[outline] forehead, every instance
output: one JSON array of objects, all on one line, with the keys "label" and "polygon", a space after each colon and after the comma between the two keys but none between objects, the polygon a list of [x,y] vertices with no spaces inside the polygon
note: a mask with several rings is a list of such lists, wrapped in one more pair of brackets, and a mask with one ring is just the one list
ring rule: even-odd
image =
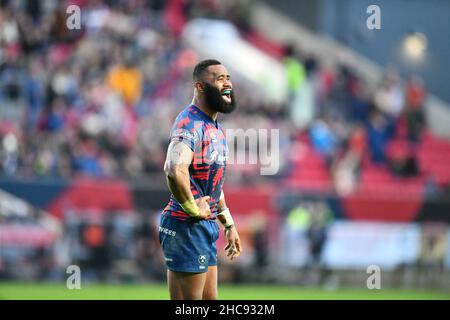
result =
[{"label": "forehead", "polygon": [[210,76],[216,78],[222,75],[226,75],[225,76],[229,75],[229,73],[225,66],[221,65],[212,65],[207,68],[207,72],[208,76]]}]

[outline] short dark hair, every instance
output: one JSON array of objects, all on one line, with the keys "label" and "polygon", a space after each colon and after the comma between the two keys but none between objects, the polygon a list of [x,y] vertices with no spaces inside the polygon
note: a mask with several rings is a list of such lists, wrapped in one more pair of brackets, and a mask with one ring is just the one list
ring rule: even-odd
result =
[{"label": "short dark hair", "polygon": [[200,61],[195,67],[193,73],[193,80],[196,81],[200,80],[204,71],[210,66],[213,65],[221,65],[221,62],[217,61],[219,60],[212,59],[208,59],[206,60]]}]

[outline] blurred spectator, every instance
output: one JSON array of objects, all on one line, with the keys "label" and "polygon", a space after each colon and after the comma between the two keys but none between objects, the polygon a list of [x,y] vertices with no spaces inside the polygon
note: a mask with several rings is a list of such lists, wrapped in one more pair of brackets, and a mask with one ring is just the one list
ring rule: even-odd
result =
[{"label": "blurred spectator", "polygon": [[289,93],[292,97],[300,88],[305,80],[306,76],[305,69],[303,65],[299,60],[296,55],[294,49],[292,45],[288,45],[286,48],[285,56],[283,59],[283,64],[284,64],[287,76],[287,84]]},{"label": "blurred spectator", "polygon": [[388,139],[388,124],[385,118],[380,113],[375,111],[371,115],[369,124],[368,129],[368,140],[370,148],[373,163],[381,163],[385,162],[385,156],[386,146]]},{"label": "blurred spectator", "polygon": [[399,75],[395,69],[392,68],[387,70],[381,85],[378,89],[375,94],[375,103],[377,108],[386,115],[391,118],[395,119],[399,117],[403,110],[404,104],[404,92],[401,85]]},{"label": "blurred spectator", "polygon": [[288,97],[287,103],[290,116],[297,129],[302,130],[308,126],[314,115],[313,89],[306,76],[306,71],[295,50],[292,45],[287,45],[285,49],[285,55],[282,61],[286,72],[287,81]]},{"label": "blurred spectator", "polygon": [[127,61],[124,65],[119,65],[112,67],[107,76],[107,82],[110,87],[114,90],[120,93],[126,103],[132,106],[137,102],[141,95],[142,85],[142,76],[139,70],[132,66],[131,61]]},{"label": "blurred spectator", "polygon": [[419,278],[423,283],[422,285],[426,286],[434,282],[441,281],[440,276],[444,267],[447,245],[447,225],[443,223],[435,223],[429,222],[423,224],[422,229],[421,245],[420,254],[417,262],[419,269]]},{"label": "blurred spectator", "polygon": [[337,149],[338,140],[335,134],[332,130],[330,126],[330,119],[316,119],[312,125],[310,131],[310,135],[312,144],[317,151],[326,158],[329,163]]},{"label": "blurred spectator", "polygon": [[425,199],[430,199],[434,200],[439,198],[443,192],[441,191],[434,175],[435,174],[432,174],[428,175],[425,182],[424,195]]},{"label": "blurred spectator", "polygon": [[54,132],[58,131],[64,127],[65,123],[65,117],[67,113],[67,108],[63,99],[59,98],[54,100],[52,104],[45,108],[43,112],[39,121],[39,129],[46,131]]},{"label": "blurred spectator", "polygon": [[332,221],[332,212],[328,208],[325,202],[319,201],[313,205],[313,209],[311,215],[311,221],[307,233],[309,241],[309,246],[311,261],[312,265],[316,265],[321,263],[321,257],[323,248],[327,239],[327,228]]},{"label": "blurred spectator", "polygon": [[19,164],[19,142],[16,136],[13,132],[9,132],[11,133],[6,134],[1,142],[0,151],[0,166],[7,175],[12,176],[15,174]]},{"label": "blurred spectator", "polygon": [[85,269],[85,273],[88,280],[106,280],[107,272],[110,267],[110,250],[108,245],[109,237],[104,226],[99,223],[88,222],[80,227],[82,243],[85,247],[87,254],[85,259],[82,263],[80,267]]},{"label": "blurred spectator", "polygon": [[350,85],[350,94],[349,98],[350,102],[351,113],[350,117],[354,122],[358,122],[362,124],[367,125],[369,120],[369,114],[371,106],[370,99],[370,93],[367,84],[363,83],[361,79],[357,77],[352,82]]},{"label": "blurred spectator", "polygon": [[286,264],[295,267],[301,267],[305,265],[308,259],[307,244],[307,232],[311,223],[311,203],[307,201],[299,201],[299,203],[289,211],[285,221],[285,232],[282,233],[284,238],[283,241],[283,252],[285,255],[284,260]]},{"label": "blurred spectator", "polygon": [[255,211],[251,216],[252,216],[251,220],[253,221],[251,228],[251,232],[252,242],[255,254],[255,260],[254,258],[255,267],[259,270],[267,266],[269,262],[269,244],[267,235],[268,231],[267,226],[268,226],[268,222],[264,212]]},{"label": "blurred spectator", "polygon": [[358,124],[350,134],[347,144],[347,149],[341,159],[338,159],[334,167],[334,181],[336,190],[339,194],[344,195],[351,193],[356,189],[360,168],[360,166],[367,148],[367,140],[365,127]]},{"label": "blurred spectator", "polygon": [[24,82],[24,92],[25,100],[27,104],[28,108],[27,113],[27,129],[30,130],[35,128],[37,124],[39,116],[44,106],[45,100],[45,89],[44,84],[46,80],[44,74],[43,65],[42,61],[38,57],[33,57],[28,68],[27,76]]},{"label": "blurred spectator", "polygon": [[422,130],[425,125],[425,119],[424,115],[423,106],[426,94],[424,86],[423,80],[417,77],[411,77],[408,81],[406,85],[406,99],[405,114],[407,121],[408,133],[408,137],[410,141],[417,142],[419,140]]},{"label": "blurred spectator", "polygon": [[155,214],[154,217],[159,219],[152,219],[153,216],[144,215],[144,220],[136,231],[136,236],[137,240],[136,245],[136,256],[137,262],[144,276],[149,278],[162,279],[166,279],[166,273],[164,267],[164,258],[159,243],[159,233],[158,226],[160,214]]},{"label": "blurred spectator", "polygon": [[73,168],[75,172],[85,173],[86,174],[96,176],[102,176],[104,173],[100,164],[99,157],[100,155],[95,142],[88,139],[85,141],[76,145],[74,150],[72,162]]},{"label": "blurred spectator", "polygon": [[390,168],[393,173],[398,176],[405,177],[411,177],[416,176],[419,174],[419,170],[417,158],[413,152],[409,152],[411,153],[405,155],[405,157],[398,158],[390,160]]}]

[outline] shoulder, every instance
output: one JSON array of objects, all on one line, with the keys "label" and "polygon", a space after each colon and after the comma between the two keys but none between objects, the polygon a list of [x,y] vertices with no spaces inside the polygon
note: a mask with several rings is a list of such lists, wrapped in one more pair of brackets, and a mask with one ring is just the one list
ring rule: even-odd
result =
[{"label": "shoulder", "polygon": [[203,129],[204,123],[198,115],[196,110],[192,107],[188,107],[181,111],[178,115],[175,120],[171,130],[170,137],[171,140],[175,139],[187,143],[193,150],[194,147],[202,138]]},{"label": "shoulder", "polygon": [[196,111],[194,107],[189,106],[179,113],[174,122],[173,129],[186,129],[190,130],[194,128],[197,128],[200,124],[202,125],[203,124],[203,120],[199,117],[197,110]]}]

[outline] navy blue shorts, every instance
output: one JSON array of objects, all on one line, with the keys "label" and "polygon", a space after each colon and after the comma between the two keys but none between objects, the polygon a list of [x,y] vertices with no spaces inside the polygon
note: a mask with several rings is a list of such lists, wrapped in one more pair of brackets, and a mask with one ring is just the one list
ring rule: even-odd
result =
[{"label": "navy blue shorts", "polygon": [[202,220],[190,219],[182,221],[166,214],[161,216],[159,231],[159,240],[163,250],[167,267],[169,270],[177,272],[189,272],[196,273],[207,272],[209,266],[217,266],[217,249],[216,242],[219,237],[219,227],[215,220]]}]

